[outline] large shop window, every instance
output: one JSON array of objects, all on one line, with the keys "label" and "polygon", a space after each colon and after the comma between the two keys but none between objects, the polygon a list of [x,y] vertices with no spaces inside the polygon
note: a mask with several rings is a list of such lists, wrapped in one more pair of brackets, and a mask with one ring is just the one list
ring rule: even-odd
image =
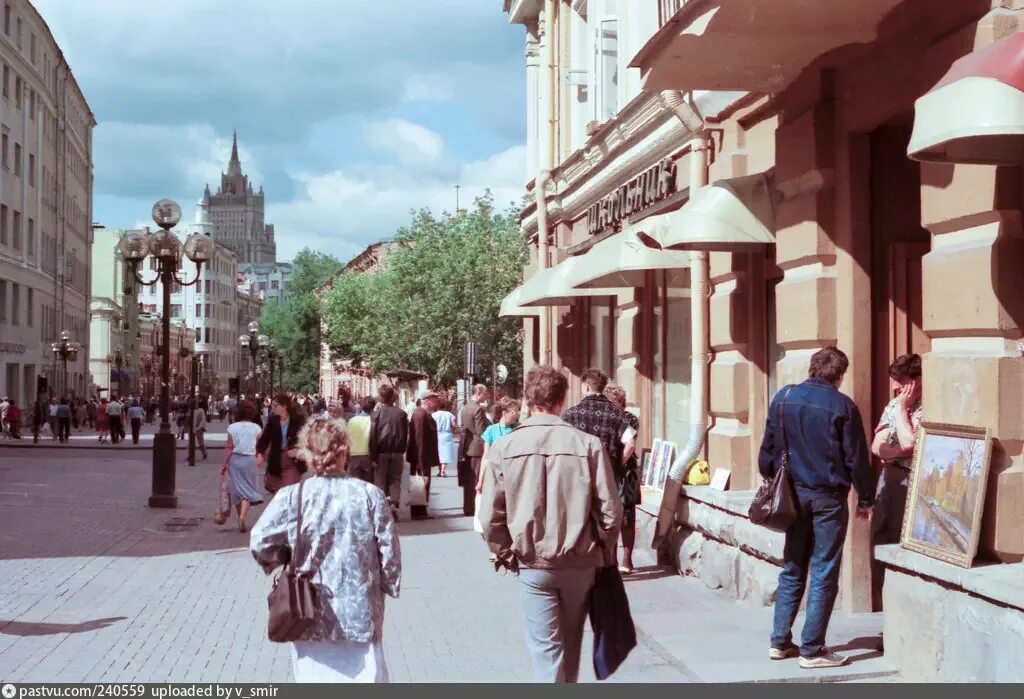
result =
[{"label": "large shop window", "polygon": [[588,366],[600,369],[606,373],[614,383],[618,364],[614,345],[615,333],[614,324],[615,320],[614,303],[604,298],[597,298],[590,301],[590,330]]},{"label": "large shop window", "polygon": [[661,438],[673,441],[680,447],[688,434],[692,355],[691,348],[691,305],[689,289],[667,286],[665,270],[656,273],[657,290],[653,297],[653,319],[652,414],[651,433],[653,438]]}]

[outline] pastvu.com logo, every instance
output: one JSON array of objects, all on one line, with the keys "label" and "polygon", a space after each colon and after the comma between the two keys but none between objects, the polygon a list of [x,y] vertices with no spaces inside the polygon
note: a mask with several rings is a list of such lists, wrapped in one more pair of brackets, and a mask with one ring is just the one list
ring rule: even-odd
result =
[{"label": "pastvu.com logo", "polygon": [[0,690],[0,693],[4,699],[12,699],[16,696],[17,691],[15,686],[11,684],[4,684]]}]

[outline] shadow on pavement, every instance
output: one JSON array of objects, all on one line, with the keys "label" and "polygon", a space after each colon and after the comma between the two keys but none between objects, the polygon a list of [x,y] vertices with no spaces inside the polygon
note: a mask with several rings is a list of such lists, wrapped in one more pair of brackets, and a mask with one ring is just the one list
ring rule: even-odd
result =
[{"label": "shadow on pavement", "polygon": [[835,646],[830,646],[830,650],[839,653],[862,650],[868,652],[858,653],[848,653],[849,660],[851,664],[859,662],[883,657],[883,646],[881,636],[862,636],[851,640],[841,645]]},{"label": "shadow on pavement", "polygon": [[89,632],[105,628],[112,625],[116,622],[126,620],[127,616],[114,617],[94,620],[73,624],[47,623],[41,622],[21,622],[0,620],[0,634],[19,636],[39,636],[61,634],[71,634]]},{"label": "shadow on pavement", "polygon": [[632,573],[622,575],[623,581],[626,583],[647,581],[676,576],[677,574],[671,568],[661,566],[652,565],[648,566],[635,567]]}]

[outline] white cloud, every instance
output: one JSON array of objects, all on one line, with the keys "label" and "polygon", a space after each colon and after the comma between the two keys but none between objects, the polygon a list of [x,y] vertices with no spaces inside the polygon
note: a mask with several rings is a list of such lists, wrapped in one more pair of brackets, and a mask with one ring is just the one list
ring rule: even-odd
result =
[{"label": "white cloud", "polygon": [[364,132],[367,144],[375,149],[392,155],[405,165],[414,167],[436,165],[445,157],[445,148],[443,138],[438,134],[423,126],[398,118],[369,123]]},{"label": "white cloud", "polygon": [[455,184],[460,185],[460,206],[465,207],[490,188],[499,209],[520,200],[524,191],[525,146],[516,146],[481,161],[458,164],[456,178],[450,179],[393,166],[341,169],[317,175],[303,175],[296,177],[302,184],[302,194],[290,203],[268,205],[267,220],[273,220],[278,231],[279,257],[292,255],[304,246],[333,253],[343,260],[352,257],[371,243],[392,237],[398,228],[409,223],[411,210],[426,207],[438,214],[455,209]]},{"label": "white cloud", "polygon": [[403,88],[402,97],[402,102],[415,102],[419,101],[432,102],[444,102],[452,99],[455,95],[454,80],[448,75],[414,74],[407,79]]}]

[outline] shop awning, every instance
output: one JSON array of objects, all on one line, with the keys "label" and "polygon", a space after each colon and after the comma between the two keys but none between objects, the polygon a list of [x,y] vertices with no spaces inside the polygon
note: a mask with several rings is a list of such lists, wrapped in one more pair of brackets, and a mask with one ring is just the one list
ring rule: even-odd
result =
[{"label": "shop awning", "polygon": [[576,257],[571,257],[552,267],[538,271],[521,288],[520,305],[527,307],[572,305],[578,297],[614,296],[619,290],[607,288],[597,289],[582,289],[574,287],[579,276],[581,262],[586,255]]},{"label": "shop awning", "polygon": [[520,305],[522,296],[523,286],[519,286],[504,298],[501,304],[499,312],[499,317],[522,317],[539,315],[539,310],[536,308],[530,308]]},{"label": "shop awning", "polygon": [[1024,162],[1024,33],[1018,32],[955,61],[946,75],[926,94],[916,101],[914,127],[908,147],[908,156],[920,161],[1015,165]]},{"label": "shop awning", "polygon": [[875,39],[878,23],[903,0],[859,0],[855,3],[827,0],[689,0],[648,42],[634,58],[629,67],[641,68],[645,89],[714,90],[741,90],[755,92],[774,92],[784,87],[817,58],[845,45],[869,43]]},{"label": "shop awning", "polygon": [[[642,287],[646,284],[646,272],[652,270],[686,270],[691,263],[687,252],[651,248],[642,241],[635,232],[625,230],[594,245],[588,252],[581,256],[575,281],[576,289],[600,289]],[[686,274],[672,275],[677,282],[670,286],[685,286]]]},{"label": "shop awning", "polygon": [[651,247],[678,250],[735,251],[758,245],[774,244],[775,210],[780,194],[775,190],[770,174],[760,174],[721,180],[695,190],[686,204],[677,211],[652,217],[631,226],[626,229]]}]

